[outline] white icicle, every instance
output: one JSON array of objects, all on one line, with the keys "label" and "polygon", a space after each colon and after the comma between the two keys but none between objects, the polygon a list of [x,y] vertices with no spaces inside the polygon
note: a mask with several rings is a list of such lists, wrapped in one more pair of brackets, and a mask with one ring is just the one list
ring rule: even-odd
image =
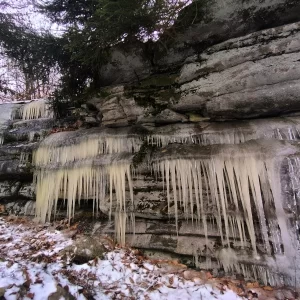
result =
[{"label": "white icicle", "polygon": [[[57,203],[58,199],[67,199],[67,213],[69,220],[73,217],[75,212],[76,200],[80,203],[80,199],[92,199],[97,211],[101,201],[105,201],[106,195],[106,191],[110,189],[110,198],[111,204],[115,196],[117,203],[116,213],[117,217],[116,223],[117,235],[123,244],[125,233],[125,227],[122,225],[127,214],[127,200],[125,192],[126,188],[126,182],[128,183],[130,194],[130,199],[133,204],[133,189],[129,162],[100,167],[95,167],[87,166],[78,168],[51,170],[40,170],[36,172],[36,194],[37,198],[36,205],[36,216],[43,222],[50,220],[52,213],[56,213]],[[120,217],[119,213],[124,213],[124,216]]]},{"label": "white icicle", "polygon": [[[245,222],[248,235],[254,252],[256,252],[256,237],[254,225],[254,215],[256,214],[260,221],[262,236],[267,253],[270,253],[268,231],[265,218],[260,181],[262,177],[265,182],[270,182],[270,176],[267,172],[265,162],[258,156],[251,156],[251,153],[240,153],[236,156],[220,155],[205,159],[167,159],[157,163],[154,169],[160,169],[165,181],[169,211],[171,201],[174,200],[175,216],[175,221],[178,222],[178,203],[181,202],[185,216],[193,217],[194,212],[192,208],[196,204],[196,212],[198,221],[202,220],[205,232],[207,232],[206,217],[211,212],[205,211],[202,186],[206,187],[206,193],[207,199],[216,209],[215,214],[222,242],[230,247],[230,237],[238,235],[242,245],[245,245],[246,238],[245,234],[244,223]],[[225,232],[223,232],[221,219],[225,226]],[[263,199],[268,203],[272,202],[272,199]],[[254,214],[252,206],[256,209]],[[229,215],[229,207],[232,208]],[[268,195],[272,198],[272,193]]]},{"label": "white icicle", "polygon": [[53,112],[48,105],[46,100],[36,100],[31,102],[24,105],[21,111],[22,119],[25,120],[35,119],[42,118],[53,118]]},{"label": "white icicle", "polygon": [[57,141],[67,140],[72,133],[66,132],[60,132],[62,133],[53,134],[47,137],[41,144],[34,154],[34,164],[37,166],[46,166],[50,164],[56,163],[64,165],[64,164],[89,158],[94,158],[101,154],[109,154],[125,152],[138,152],[142,143],[140,139],[136,138],[128,138],[125,136],[112,136],[98,135],[84,136],[74,143],[67,145],[57,146]]}]

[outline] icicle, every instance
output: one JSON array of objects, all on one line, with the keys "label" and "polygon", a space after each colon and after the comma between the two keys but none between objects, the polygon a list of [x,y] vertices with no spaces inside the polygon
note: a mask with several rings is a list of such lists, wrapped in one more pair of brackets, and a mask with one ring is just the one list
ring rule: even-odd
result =
[{"label": "icicle", "polygon": [[20,164],[27,164],[25,163],[29,162],[30,153],[26,152],[21,152],[20,159]]},{"label": "icicle", "polygon": [[199,255],[198,251],[200,250],[194,246],[193,249],[193,262],[196,268],[200,268]]},{"label": "icicle", "polygon": [[115,217],[115,234],[117,241],[123,245],[125,245],[125,234],[126,230],[127,216],[126,212],[122,211],[118,211],[120,212],[116,212]]},{"label": "icicle", "polygon": [[46,101],[47,100],[36,100],[24,105],[24,106],[21,111],[22,119],[25,120],[35,119],[42,118],[53,118],[53,113]]},{"label": "icicle", "polygon": [[[133,191],[130,167],[130,163],[121,163],[119,164],[113,164],[109,166],[97,167],[92,167],[88,166],[77,168],[67,169],[49,170],[43,169],[36,172],[36,194],[37,198],[36,205],[36,215],[41,222],[49,221],[54,209],[54,215],[56,211],[58,199],[67,199],[67,215],[70,220],[74,216],[76,201],[80,204],[80,199],[92,199],[96,210],[97,210],[101,201],[105,201],[106,194],[106,190],[110,190],[110,199],[111,203],[110,210],[110,215],[112,212],[112,203],[114,196],[117,202],[116,213],[116,229],[117,235],[121,240],[118,242],[124,243],[125,233],[124,221],[127,217],[127,213],[126,182],[128,183],[131,203],[133,204]],[[132,214],[131,221],[134,222]]]},{"label": "icicle", "polygon": [[[244,246],[246,238],[244,227],[244,221],[246,224],[247,232],[250,238],[252,247],[254,252],[256,251],[256,239],[253,216],[254,214],[252,207],[253,204],[259,218],[262,231],[262,235],[267,253],[270,253],[268,231],[265,218],[262,197],[262,192],[260,186],[260,178],[264,177],[267,182],[269,179],[264,162],[257,157],[242,154],[235,157],[231,157],[219,155],[210,159],[185,159],[163,160],[156,165],[153,169],[159,169],[165,181],[169,212],[172,198],[174,202],[175,214],[175,221],[178,222],[178,211],[177,202],[181,201],[185,216],[191,216],[195,213],[192,208],[196,203],[198,221],[202,219],[204,229],[207,233],[206,217],[209,212],[205,210],[202,189],[203,184],[206,188],[206,195],[209,201],[216,209],[216,218],[223,244],[230,246],[230,236],[234,233],[239,235],[239,239]],[[225,225],[225,233],[223,232],[221,219]],[[234,208],[228,215],[228,207]],[[271,202],[271,198],[264,201]]]},{"label": "icicle", "polygon": [[168,145],[170,143],[176,143],[189,144],[193,143],[193,138],[190,133],[185,133],[184,135],[178,134],[177,136],[158,134],[154,134],[150,136],[149,136],[147,140],[149,144],[154,145],[155,145],[158,147],[164,147]]},{"label": "icicle", "polygon": [[28,138],[30,142],[34,141],[36,133],[35,131],[30,131],[28,134]]},{"label": "icicle", "polygon": [[280,175],[279,164],[275,159],[271,159],[267,161],[267,170],[268,176],[270,180],[270,184],[272,191],[278,224],[280,228],[282,242],[284,247],[284,252],[287,257],[293,257],[297,251],[291,237],[291,233],[288,227],[287,222],[288,220],[285,212],[283,206],[283,201],[281,192]]},{"label": "icicle", "polygon": [[238,122],[214,123],[209,123],[198,126],[188,124],[179,126],[174,125],[156,129],[148,139],[148,143],[155,145],[159,147],[164,147],[172,143],[177,143],[190,144],[197,143],[201,145],[226,144],[240,144],[250,140],[264,139],[295,140],[299,140],[299,130],[300,120],[297,116],[296,118],[279,118],[260,120],[242,121]]},{"label": "icicle", "polygon": [[4,142],[4,137],[1,133],[0,135],[0,144],[1,146]]},{"label": "icicle", "polygon": [[68,145],[57,146],[57,142],[66,142],[73,133],[66,132],[60,132],[62,133],[53,134],[46,138],[40,145],[40,146],[34,154],[34,163],[38,166],[45,166],[49,164],[56,164],[56,163],[64,165],[68,162],[72,162],[95,157],[101,154],[109,154],[125,152],[131,153],[138,152],[143,142],[138,138],[128,138],[125,136],[110,136],[98,135],[84,136],[77,142],[75,139],[75,143]]},{"label": "icicle", "polygon": [[238,258],[236,253],[233,249],[229,248],[224,248],[220,250],[219,250],[216,256],[224,268],[224,270],[226,273],[231,272],[236,272],[234,271],[240,272],[240,268],[238,262]]}]

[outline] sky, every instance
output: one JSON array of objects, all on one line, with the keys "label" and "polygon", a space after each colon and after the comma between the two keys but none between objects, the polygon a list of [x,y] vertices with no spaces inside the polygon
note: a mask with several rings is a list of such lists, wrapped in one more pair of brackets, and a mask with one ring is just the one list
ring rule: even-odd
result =
[{"label": "sky", "polygon": [[58,35],[62,33],[63,27],[51,22],[48,18],[39,12],[37,8],[35,8],[34,4],[40,4],[44,0],[0,0],[0,9],[6,13],[10,14],[19,15],[20,21],[38,31],[50,31],[54,34]]},{"label": "sky", "polygon": [[[34,3],[44,1],[42,0],[0,0],[0,6],[1,12],[14,15],[14,19],[20,23],[21,25],[25,24],[30,27],[39,32],[49,32],[49,31],[55,35],[61,35],[63,31],[63,27],[51,22],[48,18],[43,15],[34,7]],[[6,82],[3,85],[16,92],[22,94],[25,88],[25,81],[22,72],[15,66],[14,62],[7,58],[5,54],[0,53],[0,82]],[[10,102],[16,100],[10,93],[5,94],[5,93],[0,92],[0,102]]]},{"label": "sky", "polygon": [[[24,25],[24,24],[38,32],[50,32],[54,35],[58,36],[62,35],[66,27],[53,23],[44,15],[39,12],[35,5],[36,4],[43,4],[46,0],[0,0],[0,6],[1,12],[8,14],[13,14],[15,21],[19,21],[20,26]],[[3,54],[0,53],[0,83],[7,83],[2,85],[20,94],[24,91],[25,81],[22,72],[16,67],[14,62],[9,59]],[[10,101],[14,100],[11,94],[5,94],[0,91],[0,102],[5,101]],[[159,38],[158,32],[153,34],[155,40]],[[191,1],[183,0],[178,1],[183,1],[187,4]],[[176,1],[178,0],[168,0],[171,1]]]}]

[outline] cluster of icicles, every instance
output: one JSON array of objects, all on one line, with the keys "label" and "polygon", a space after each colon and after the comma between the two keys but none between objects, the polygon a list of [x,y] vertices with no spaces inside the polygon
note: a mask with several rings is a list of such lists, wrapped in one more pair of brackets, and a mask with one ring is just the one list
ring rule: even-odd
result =
[{"label": "cluster of icicles", "polygon": [[[81,199],[93,199],[93,203],[94,211],[99,209],[99,201],[110,201],[110,209],[114,199],[117,204],[115,213],[116,233],[116,237],[120,243],[125,244],[125,237],[126,223],[128,216],[126,208],[127,193],[126,192],[126,182],[129,186],[129,197],[133,202],[133,192],[131,175],[129,163],[122,163],[95,167],[89,166],[72,169],[50,170],[43,169],[36,172],[36,214],[41,221],[45,221],[50,220],[52,211],[57,212],[57,207],[58,199],[62,199],[67,200],[67,213],[69,218],[74,217],[76,201],[80,204]],[[113,212],[111,208],[109,213]]]},{"label": "cluster of icicles", "polygon": [[[237,274],[242,274],[245,279],[253,279],[256,281],[262,281],[264,285],[268,285],[275,286],[281,284],[281,278],[276,274],[264,266],[252,264],[251,265],[239,262],[238,254],[231,248],[223,248],[215,253],[218,260],[218,268],[223,267],[226,274],[230,273]],[[199,250],[194,252],[194,263],[197,268],[209,270],[213,268],[211,257],[208,253],[202,253]],[[201,255],[207,256],[205,262],[200,262]]]},{"label": "cluster of icicles", "polygon": [[[262,153],[242,151],[238,146],[228,155],[223,153],[199,158],[184,157],[180,158],[164,157],[153,162],[152,167],[157,177],[161,177],[164,182],[169,214],[175,214],[176,227],[182,210],[185,218],[193,220],[204,229],[206,239],[208,239],[208,225],[213,217],[217,225],[224,249],[229,253],[232,239],[239,241],[242,247],[247,248],[250,242],[252,250],[257,254],[257,232],[259,231],[265,252],[269,254],[273,252],[281,254],[283,244],[285,256],[293,255],[294,247],[287,225],[281,197],[281,185],[275,160],[265,157]],[[126,228],[130,222],[134,233],[134,204],[133,179],[135,171],[132,166],[131,159],[111,159],[112,154],[137,153],[140,149],[143,142],[140,138],[117,135],[89,134],[62,132],[47,137],[40,145],[33,155],[33,161],[36,167],[35,177],[36,187],[36,216],[43,222],[47,221],[58,212],[58,200],[63,199],[67,204],[67,214],[70,219],[74,216],[76,204],[83,200],[92,200],[95,213],[103,201],[109,204],[110,210],[109,214],[115,216],[115,226],[116,238],[124,245]],[[244,132],[237,130],[222,132],[203,132],[197,135],[188,128],[177,136],[157,132],[147,137],[147,143],[163,147],[171,143],[180,143],[205,145],[220,144],[240,144],[250,139],[262,137],[262,133]],[[25,105],[22,111],[23,120],[27,120],[52,116],[45,101],[36,101]],[[288,128],[276,129],[271,128],[266,139],[284,139],[293,140],[298,139],[299,134],[297,129]],[[264,270],[256,269],[249,270],[235,259],[220,255],[219,259],[227,271],[233,270],[244,273],[251,271],[254,275]],[[273,209],[277,218],[265,218],[265,207]],[[100,164],[96,162],[98,158],[108,156]],[[260,221],[256,224],[255,215]],[[272,240],[273,250],[269,248]],[[24,156],[21,161],[29,159]],[[264,276],[270,278],[266,271]],[[128,209],[129,202],[132,210]]]},{"label": "cluster of icicles", "polygon": [[[264,211],[264,207],[274,207],[277,216],[283,216],[277,220],[280,229],[282,242],[287,253],[291,246],[291,241],[286,222],[283,217],[285,213],[282,204],[280,185],[280,179],[278,175],[278,170],[274,170],[275,162],[271,159],[265,160],[258,156],[248,153],[237,153],[233,156],[219,155],[215,157],[199,159],[185,159],[163,160],[154,164],[155,171],[161,173],[166,184],[166,189],[169,211],[171,205],[174,206],[175,216],[177,225],[179,204],[187,218],[193,218],[202,223],[207,239],[207,215],[214,213],[223,245],[230,245],[230,237],[239,237],[242,246],[246,246],[246,235],[250,237],[251,244],[253,251],[257,251],[256,243],[255,224],[253,216],[258,215],[260,223],[260,229],[265,250],[269,254],[271,254],[269,239],[271,239],[275,247],[279,249],[277,237],[268,237],[269,230]],[[253,212],[252,202],[256,210]]]},{"label": "cluster of icicles", "polygon": [[29,120],[43,118],[53,118],[53,112],[50,108],[49,103],[48,105],[47,101],[42,99],[43,100],[36,100],[28,103],[23,106],[20,112],[20,114],[23,120]]},{"label": "cluster of icicles", "polygon": [[[234,250],[230,249],[232,242],[238,242],[242,249],[247,249],[250,241],[254,257],[260,257],[257,251],[257,239],[267,255],[279,254],[289,258],[294,257],[297,249],[296,240],[288,226],[288,219],[283,207],[284,202],[281,196],[281,184],[276,161],[248,153],[237,152],[233,156],[219,155],[211,158],[191,159],[164,159],[154,164],[154,170],[164,178],[168,204],[168,209],[174,212],[177,226],[179,216],[188,219],[194,219],[198,225],[202,227],[204,231],[207,245],[209,245],[208,238],[208,226],[212,218],[217,225],[218,231],[226,255],[221,254],[217,257],[226,272],[242,273],[247,278],[252,277],[257,278],[258,269],[262,272],[260,278],[264,280],[265,284],[269,282],[276,283],[272,273],[262,267],[247,268],[237,259]],[[265,212],[269,213],[274,211],[274,216],[266,216]],[[273,249],[269,246],[271,240]],[[254,219],[259,218],[259,223]],[[283,245],[284,252],[280,246]],[[178,215],[183,211],[183,215]]]},{"label": "cluster of icicles", "polygon": [[[140,140],[130,138],[95,135],[83,137],[78,143],[57,147],[57,141],[66,141],[67,136],[71,134],[67,132],[63,132],[53,135],[51,135],[42,142],[39,148],[34,154],[34,162],[37,168],[35,173],[36,187],[36,214],[39,219],[44,222],[50,220],[52,212],[56,213],[58,200],[61,199],[67,200],[67,214],[69,218],[74,217],[76,201],[79,205],[81,200],[93,199],[93,203],[94,213],[98,210],[100,205],[100,201],[109,201],[110,211],[110,216],[114,212],[115,220],[115,227],[116,237],[121,244],[125,244],[125,238],[126,224],[130,223],[134,232],[134,218],[130,211],[128,212],[126,203],[129,198],[133,205],[133,192],[131,168],[131,163],[127,159],[119,160],[113,162],[110,155],[127,152],[138,151],[141,145]],[[94,160],[100,157],[108,157],[106,162],[97,165]],[[113,212],[112,208],[114,200],[117,204]],[[73,165],[77,163],[76,167]]]},{"label": "cluster of icicles", "polygon": [[[237,151],[233,156],[219,155],[215,157],[200,159],[168,159],[153,163],[154,172],[161,174],[166,185],[169,212],[172,205],[175,210],[176,225],[178,220],[178,206],[182,207],[187,218],[195,218],[203,227],[207,233],[207,217],[209,213],[207,203],[217,211],[216,219],[223,244],[229,244],[230,236],[238,236],[243,246],[246,246],[246,235],[250,237],[252,248],[256,251],[256,239],[253,215],[258,214],[260,221],[262,236],[267,253],[271,253],[268,234],[268,225],[264,213],[264,205],[274,206],[279,215],[283,210],[280,195],[277,190],[280,185],[279,179],[275,175],[273,160],[266,161],[260,157],[246,152],[242,153]],[[56,211],[58,199],[68,199],[68,216],[73,217],[75,208],[75,202],[84,199],[93,199],[95,210],[99,207],[99,201],[109,201],[112,208],[112,202],[116,199],[118,212],[126,213],[126,200],[133,202],[133,197],[131,161],[124,161],[112,163],[110,161],[98,167],[94,164],[93,159],[102,154],[109,154],[117,152],[127,152],[136,141],[129,139],[113,137],[108,138],[100,137],[91,139],[87,138],[76,144],[59,147],[55,146],[55,141],[60,134],[62,138],[67,133],[62,132],[48,137],[40,146],[34,156],[34,162],[37,168],[36,174],[37,214],[42,221],[50,219],[52,211]],[[282,239],[285,244],[289,244],[289,235],[283,221],[280,225]],[[75,168],[73,162],[85,161],[89,157],[89,163],[79,164]],[[255,203],[256,211],[252,212],[251,201]],[[119,235],[124,242],[125,231]],[[274,236],[274,245],[278,244]],[[124,226],[118,226],[124,231]],[[225,230],[223,228],[222,222],[224,222]]]},{"label": "cluster of icicles", "polygon": [[207,123],[171,125],[158,128],[153,132],[153,134],[147,137],[149,144],[156,145],[160,147],[164,147],[171,143],[184,143],[204,145],[222,144],[237,144],[244,143],[250,140],[264,139],[265,140],[286,140],[295,141],[300,139],[300,117],[287,117],[285,118],[275,118],[256,120],[241,121],[237,122],[215,123]]},{"label": "cluster of icicles", "polygon": [[300,125],[298,130],[294,125],[294,128],[280,128],[272,129],[268,132],[262,132],[256,131],[252,132],[243,132],[243,130],[236,129],[219,132],[211,132],[203,130],[203,131],[197,134],[193,131],[189,132],[185,132],[180,135],[165,134],[159,133],[155,133],[147,137],[148,144],[159,146],[157,147],[164,147],[169,144],[176,143],[181,143],[205,145],[224,144],[239,144],[244,143],[250,140],[262,139],[266,139],[270,140],[274,139],[281,140],[287,140],[294,141],[299,140],[300,134]]},{"label": "cluster of icicles", "polygon": [[[247,249],[250,243],[254,256],[258,252],[257,238],[262,242],[266,254],[276,253],[290,256],[294,255],[294,241],[289,232],[281,194],[281,186],[277,161],[261,153],[258,147],[250,151],[243,144],[232,146],[230,151],[213,155],[179,158],[166,157],[158,158],[152,164],[152,172],[163,180],[170,215],[175,215],[176,227],[180,218],[193,219],[196,224],[204,229],[206,239],[208,244],[208,225],[213,217],[217,225],[222,244],[229,249],[232,241],[239,241],[241,247]],[[34,155],[36,190],[36,215],[43,222],[47,221],[59,211],[58,200],[63,199],[67,204],[67,214],[70,219],[74,216],[76,204],[80,204],[81,200],[92,200],[95,214],[103,202],[109,206],[109,216],[114,215],[116,237],[120,244],[125,244],[125,234],[129,223],[134,234],[134,203],[133,178],[136,171],[132,168],[131,159],[113,158],[116,154],[138,152],[142,143],[135,138],[101,135],[81,136],[75,141],[67,138],[73,133],[63,132],[51,135],[42,142]],[[220,255],[219,260],[227,271],[234,270],[248,275],[263,271],[260,267],[249,269],[236,260],[223,259]],[[266,281],[273,281],[271,273],[264,271]],[[274,218],[266,218],[265,211],[274,211]],[[105,158],[99,164],[99,157]],[[271,249],[269,240],[274,248]],[[255,221],[257,216],[259,224]]]},{"label": "cluster of icicles", "polygon": [[99,135],[91,135],[81,136],[78,141],[74,140],[71,144],[67,145],[66,144],[70,135],[69,131],[51,135],[41,143],[34,155],[34,162],[38,167],[56,164],[65,165],[65,164],[90,158],[94,158],[99,155],[106,154],[123,153],[121,152],[135,153],[139,151],[142,144],[142,140],[138,138],[119,136],[110,136],[98,134]]}]

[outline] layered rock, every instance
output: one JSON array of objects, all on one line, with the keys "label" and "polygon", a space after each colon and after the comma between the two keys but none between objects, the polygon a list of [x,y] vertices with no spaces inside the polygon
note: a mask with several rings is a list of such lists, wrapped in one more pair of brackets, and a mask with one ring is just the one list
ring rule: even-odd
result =
[{"label": "layered rock", "polygon": [[185,65],[178,80],[181,85],[180,89],[182,97],[175,107],[180,111],[193,110],[197,107],[208,117],[216,119],[240,119],[281,115],[298,111],[298,96],[299,76],[298,72],[299,44],[299,23],[289,25],[252,34],[240,40],[235,39],[213,47],[205,54],[199,58],[200,62],[193,62]]},{"label": "layered rock", "polygon": [[0,148],[0,201],[7,204],[7,211],[19,214],[23,214],[30,211],[35,211],[32,209],[27,209],[29,202],[26,207],[26,202],[35,199],[35,195],[33,183],[33,179],[32,152],[37,148],[37,142],[45,137],[53,127],[53,120],[43,119],[30,121],[26,120],[21,121],[23,108],[30,105],[32,102],[28,101],[28,104],[14,103],[1,104],[0,113],[1,126],[0,127],[0,134],[3,138],[3,144]]},{"label": "layered rock", "polygon": [[139,85],[121,86],[105,90],[105,97],[90,99],[91,104],[98,108],[102,116],[102,124],[111,127],[125,126],[136,124],[160,125],[190,121],[243,119],[292,115],[299,111],[299,56],[300,46],[299,42],[300,22],[253,33],[243,37],[230,40],[209,48],[201,54],[190,57],[184,65],[178,75],[167,73],[163,75],[156,75],[141,81]]},{"label": "layered rock", "polygon": [[[199,138],[199,126],[187,125],[175,134],[162,137],[162,131],[168,132],[174,125],[158,129],[160,134],[155,135],[155,129],[151,135],[132,134],[129,129],[113,129],[99,128],[54,134],[43,141],[34,156],[37,167],[37,216],[43,219],[50,218],[53,208],[55,212],[60,199],[68,199],[67,209],[69,217],[74,216],[77,200],[83,199],[92,201],[94,209],[98,208],[107,215],[114,215],[117,237],[124,243],[126,226],[130,216],[138,219],[128,227],[128,233],[136,232],[134,236],[129,235],[128,241],[134,246],[150,250],[168,251],[176,254],[196,257],[197,266],[218,270],[222,267],[229,272],[241,273],[247,278],[256,278],[272,284],[292,283],[294,273],[290,271],[294,262],[289,259],[297,250],[296,229],[298,220],[297,215],[297,199],[298,183],[293,179],[296,167],[299,163],[299,145],[293,142],[298,139],[296,118],[284,118],[282,123],[271,120],[246,122],[239,129],[240,139],[234,137],[237,132],[218,133],[220,140],[216,142],[216,132],[203,129],[206,139]],[[169,144],[166,148],[149,153],[152,143],[158,147]],[[272,255],[278,260],[285,260],[286,268],[281,270]],[[104,226],[101,232],[111,233],[111,228]],[[250,131],[251,125],[255,128],[260,128],[260,132]],[[150,149],[142,150],[143,145],[147,145]],[[232,261],[226,262],[229,254]],[[226,142],[220,144],[221,138]],[[265,136],[266,140],[258,139]]]},{"label": "layered rock", "polygon": [[[259,2],[242,2],[214,1],[208,18],[180,32],[166,54],[157,46],[153,46],[150,61],[145,55],[150,45],[143,45],[143,52],[129,48],[125,56],[121,45],[111,57],[119,64],[110,64],[102,70],[103,82],[120,84],[103,89],[99,96],[89,100],[83,108],[85,119],[94,119],[89,125],[95,127],[55,133],[51,130],[56,121],[47,119],[15,120],[11,128],[5,128],[0,168],[1,194],[2,199],[13,199],[12,211],[16,211],[15,201],[34,198],[34,194],[23,192],[31,181],[33,169],[29,163],[32,155],[36,182],[36,217],[43,221],[56,217],[58,210],[71,219],[86,202],[100,224],[93,232],[115,234],[118,240],[160,255],[177,255],[201,268],[211,269],[217,274],[224,272],[243,275],[246,279],[255,279],[271,285],[294,284],[298,270],[300,163],[299,141],[300,137],[300,103],[298,99],[300,47],[299,41],[300,22],[275,27],[298,19],[299,4],[295,1],[270,0]],[[33,201],[31,201],[19,213],[34,213]],[[251,18],[245,23],[245,13],[252,11]],[[161,72],[148,76],[157,69]],[[266,11],[265,20],[260,18]],[[169,41],[164,37],[161,42]]]},{"label": "layered rock", "polygon": [[250,33],[269,28],[274,28],[286,24],[299,21],[300,4],[294,0],[268,0],[262,1],[258,0],[250,1],[216,0],[211,1],[205,0],[195,2],[195,3],[187,7],[180,13],[174,26],[163,35],[158,42],[152,42],[142,43],[138,42],[127,45],[118,46],[112,50],[110,61],[102,68],[101,79],[104,85],[116,85],[122,83],[138,82],[146,78],[153,73],[159,73],[170,70],[175,71],[181,67],[185,60],[194,55],[199,55],[206,49],[211,46],[225,41],[229,39],[242,36]]}]

